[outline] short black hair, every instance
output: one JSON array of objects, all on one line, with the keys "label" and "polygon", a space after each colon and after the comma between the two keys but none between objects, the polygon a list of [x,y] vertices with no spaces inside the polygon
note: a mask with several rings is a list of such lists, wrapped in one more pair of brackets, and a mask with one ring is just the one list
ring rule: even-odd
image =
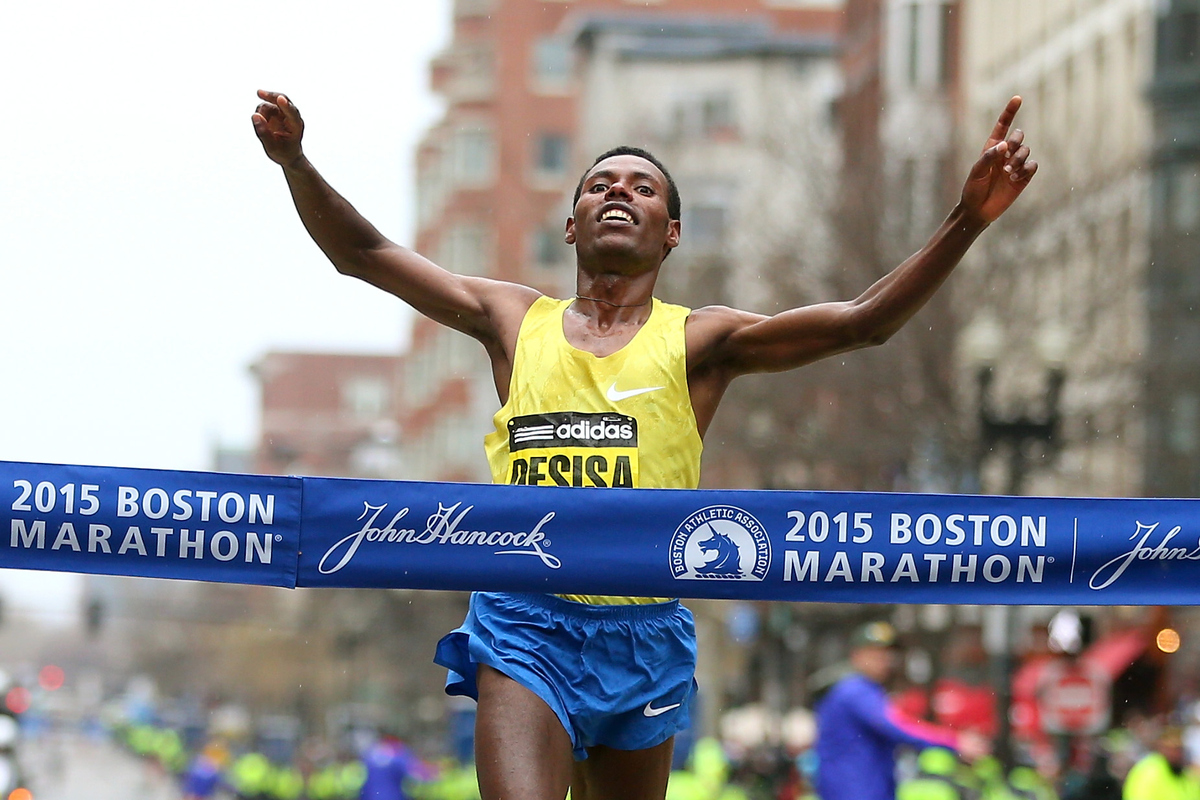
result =
[{"label": "short black hair", "polygon": [[578,203],[587,176],[593,168],[601,162],[612,157],[626,155],[638,157],[648,161],[661,171],[667,182],[668,195],[667,202],[669,218],[673,220],[679,220],[681,215],[681,201],[678,189],[669,171],[655,156],[645,149],[626,145],[622,145],[611,149],[599,155],[582,175],[574,193],[573,206]]}]

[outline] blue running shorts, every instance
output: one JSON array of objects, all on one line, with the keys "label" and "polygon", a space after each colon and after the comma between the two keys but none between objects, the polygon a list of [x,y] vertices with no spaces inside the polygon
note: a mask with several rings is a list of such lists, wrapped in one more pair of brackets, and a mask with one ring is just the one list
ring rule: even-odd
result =
[{"label": "blue running shorts", "polygon": [[445,692],[478,699],[476,675],[478,664],[486,664],[528,688],[550,706],[570,736],[576,760],[586,759],[586,748],[600,744],[625,751],[654,747],[690,725],[690,706],[695,694],[696,637],[692,613],[676,601],[648,605],[592,606],[542,594],[473,593],[465,623],[439,641],[434,661],[449,670]]}]

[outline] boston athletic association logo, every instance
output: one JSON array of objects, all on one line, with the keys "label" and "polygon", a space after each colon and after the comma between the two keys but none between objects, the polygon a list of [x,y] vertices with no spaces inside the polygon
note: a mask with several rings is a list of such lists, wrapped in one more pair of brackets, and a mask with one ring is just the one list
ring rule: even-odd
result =
[{"label": "boston athletic association logo", "polygon": [[760,581],[764,579],[770,566],[771,556],[770,542],[765,527],[748,511],[729,505],[713,505],[695,512],[681,523],[672,537],[670,549],[670,567],[675,578],[686,580],[727,580]]}]

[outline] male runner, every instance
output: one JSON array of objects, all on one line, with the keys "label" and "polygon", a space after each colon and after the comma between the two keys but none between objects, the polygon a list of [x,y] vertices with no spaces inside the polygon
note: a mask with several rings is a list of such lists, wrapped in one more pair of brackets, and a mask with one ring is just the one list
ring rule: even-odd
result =
[{"label": "male runner", "polygon": [[[698,479],[700,444],[726,388],[738,375],[795,368],[833,354],[884,342],[920,308],[948,276],[977,236],[1015,201],[1037,171],[1019,130],[1009,131],[1021,99],[1008,102],[967,180],[960,201],[926,246],[852,301],[818,304],[768,316],[722,307],[687,310],[652,298],[662,261],[680,241],[679,196],[666,170],[646,152],[624,147],[601,157],[584,175],[564,234],[577,258],[576,298],[559,302],[531,288],[486,278],[455,275],[385,238],[323,180],[302,152],[303,120],[287,96],[260,90],[253,126],[268,156],[281,166],[303,224],[337,269],[393,293],[422,314],[480,340],[489,355],[501,409],[486,443],[495,482],[599,486],[694,487]],[[670,768],[674,732],[687,726],[695,648],[691,615],[675,601],[649,598],[475,594],[465,625],[439,643],[438,661],[452,668],[447,690],[478,695],[476,752],[481,791],[484,800],[562,800],[569,786],[574,800],[662,800]],[[539,440],[538,424],[586,421],[570,439]]]}]

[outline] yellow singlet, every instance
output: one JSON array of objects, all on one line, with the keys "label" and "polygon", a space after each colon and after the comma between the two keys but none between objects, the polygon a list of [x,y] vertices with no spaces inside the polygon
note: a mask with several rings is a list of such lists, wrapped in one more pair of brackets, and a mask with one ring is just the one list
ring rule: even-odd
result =
[{"label": "yellow singlet", "polygon": [[[649,319],[622,350],[602,358],[571,346],[563,333],[563,314],[573,301],[541,297],[533,304],[522,321],[515,352],[508,401],[494,416],[495,430],[484,438],[494,483],[587,487],[697,488],[702,446],[688,391],[684,326],[690,310],[654,299]],[[662,602],[668,599],[589,595],[562,595],[566,599],[593,604],[634,604]]]}]

